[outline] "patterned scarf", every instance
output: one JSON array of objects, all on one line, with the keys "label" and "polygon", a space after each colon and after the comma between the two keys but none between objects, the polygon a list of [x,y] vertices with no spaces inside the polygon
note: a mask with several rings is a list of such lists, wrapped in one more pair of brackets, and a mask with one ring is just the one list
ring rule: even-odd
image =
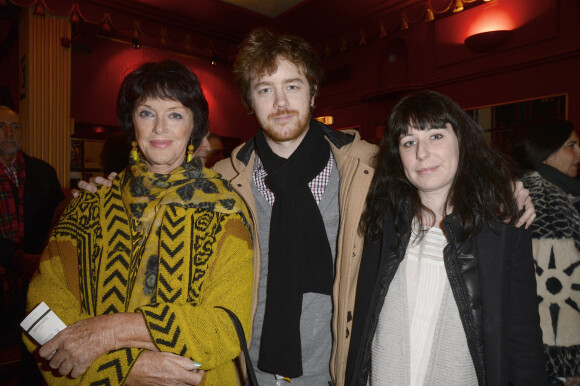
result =
[{"label": "patterned scarf", "polygon": [[[86,203],[95,201],[88,193],[83,195],[80,200],[73,200],[67,211],[71,211],[70,216],[64,215],[66,223],[61,222],[56,232],[68,236],[70,231],[87,222],[82,216],[90,218],[94,228],[80,227],[72,237],[79,243],[74,248],[74,261],[83,262],[81,268],[80,291],[81,305],[92,315],[108,314],[119,312],[131,312],[142,305],[165,301],[173,297],[167,293],[169,287],[158,284],[157,278],[170,276],[176,273],[171,271],[180,260],[209,255],[195,248],[182,248],[178,245],[192,237],[191,233],[175,233],[174,225],[186,221],[186,217],[174,217],[175,213],[184,213],[184,209],[194,209],[189,213],[216,212],[226,214],[235,213],[240,215],[248,230],[252,227],[249,215],[238,197],[217,173],[203,167],[197,156],[189,163],[184,163],[167,175],[151,173],[140,155],[137,160],[130,159],[128,167],[114,180],[112,188],[99,191],[100,209],[86,214]],[[195,224],[189,226],[201,229],[209,224],[208,215],[195,216]],[[189,292],[179,293],[188,298],[194,305],[202,292],[193,287]],[[166,218],[171,218],[168,228],[162,224]],[[203,238],[198,237],[194,242],[204,242]],[[169,265],[160,262],[172,261]]]},{"label": "patterned scarf", "polygon": [[24,191],[26,172],[24,157],[21,152],[18,152],[11,165],[7,166],[1,162],[0,173],[0,238],[12,240],[16,243],[22,242],[24,235]]},{"label": "patterned scarf", "polygon": [[[196,189],[203,183],[208,181],[203,175],[203,167],[198,157],[194,158],[191,162],[183,164],[168,174],[158,174],[150,172],[141,154],[136,161],[130,156],[129,167],[120,174],[121,199],[129,218],[129,222],[122,225],[120,221],[115,221],[115,227],[131,237],[126,238],[116,237],[113,233],[106,239],[115,239],[114,246],[108,245],[107,249],[108,261],[114,261],[120,257],[127,262],[126,283],[126,287],[123,292],[124,306],[114,305],[118,312],[132,312],[138,307],[144,304],[155,302],[157,281],[159,246],[159,228],[163,210],[170,204],[176,204],[185,207],[193,205],[192,198]],[[105,312],[112,306],[104,300],[100,310]],[[140,276],[144,276],[144,281],[137,280]],[[148,261],[142,261],[145,256]]]},{"label": "patterned scarf", "polygon": [[190,163],[185,162],[168,174],[159,174],[150,172],[140,153],[138,159],[129,158],[129,167],[123,176],[122,187],[122,199],[128,212],[133,219],[150,225],[156,213],[155,208],[161,203],[179,203],[190,202],[195,192],[196,184],[191,182],[199,179],[202,175],[203,167],[199,157],[194,157]]}]

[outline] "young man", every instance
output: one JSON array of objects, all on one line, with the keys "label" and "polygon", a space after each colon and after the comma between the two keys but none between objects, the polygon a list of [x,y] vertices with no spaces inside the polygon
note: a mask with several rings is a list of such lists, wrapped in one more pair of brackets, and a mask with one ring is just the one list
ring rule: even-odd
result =
[{"label": "young man", "polygon": [[253,312],[254,318],[250,352],[260,385],[284,384],[291,379],[293,385],[326,385],[335,381],[343,383],[341,369],[345,369],[352,307],[363,239],[358,232],[358,225],[374,170],[368,165],[377,147],[362,140],[357,132],[340,133],[310,118],[322,76],[322,71],[313,48],[300,37],[285,35],[278,35],[263,29],[252,31],[243,43],[234,66],[236,80],[246,106],[256,117],[261,127],[256,137],[234,150],[230,159],[220,161],[214,167],[245,200],[254,218],[255,283]]}]

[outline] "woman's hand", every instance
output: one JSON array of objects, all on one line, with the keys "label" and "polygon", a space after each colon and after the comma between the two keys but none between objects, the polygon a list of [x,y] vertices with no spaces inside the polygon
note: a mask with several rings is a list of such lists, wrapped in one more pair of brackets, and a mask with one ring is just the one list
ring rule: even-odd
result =
[{"label": "woman's hand", "polygon": [[137,347],[155,351],[158,350],[151,340],[141,313],[117,313],[119,314],[102,315],[82,320],[67,327],[39,349],[39,355],[48,361],[51,368],[57,370],[62,376],[70,375],[73,379],[81,376],[97,358],[111,350],[127,347]]},{"label": "woman's hand", "polygon": [[[80,190],[84,190],[93,193],[97,193],[97,185],[103,185],[108,187],[112,187],[112,180],[117,176],[117,172],[111,172],[107,178],[101,177],[99,176],[90,178],[89,182],[83,181],[79,181],[78,186]],[[71,193],[74,198],[79,197],[80,191],[76,189],[72,189]]]},{"label": "woman's hand", "polygon": [[187,358],[170,353],[145,351],[137,360],[131,370],[125,384],[130,385],[196,385],[202,381],[204,374],[204,370],[198,370],[199,365]]},{"label": "woman's hand", "polygon": [[99,356],[114,348],[114,335],[112,331],[112,324],[108,315],[103,315],[79,321],[67,327],[46,343],[39,350],[39,355],[48,361],[51,368],[56,370],[63,376],[70,375],[73,379],[81,376]]}]

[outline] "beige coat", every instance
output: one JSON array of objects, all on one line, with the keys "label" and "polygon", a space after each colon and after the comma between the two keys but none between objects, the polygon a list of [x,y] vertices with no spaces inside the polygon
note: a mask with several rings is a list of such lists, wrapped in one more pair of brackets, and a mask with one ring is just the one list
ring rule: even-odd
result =
[{"label": "beige coat", "polygon": [[[353,130],[339,132],[322,125],[334,156],[340,176],[339,200],[341,219],[339,227],[336,263],[336,274],[333,290],[333,318],[332,327],[334,339],[331,361],[331,376],[337,385],[344,385],[346,365],[351,330],[357,279],[363,245],[363,238],[357,229],[364,208],[366,196],[374,171],[370,164],[370,160],[377,150],[376,146],[360,139],[359,133]],[[257,308],[257,298],[260,273],[260,247],[257,235],[256,206],[251,187],[255,153],[253,147],[253,140],[241,145],[234,150],[231,158],[218,162],[213,169],[221,174],[225,179],[229,180],[233,189],[243,198],[254,220],[253,236],[254,240],[254,301],[252,307],[252,320]],[[314,120],[311,124],[321,125]]]}]

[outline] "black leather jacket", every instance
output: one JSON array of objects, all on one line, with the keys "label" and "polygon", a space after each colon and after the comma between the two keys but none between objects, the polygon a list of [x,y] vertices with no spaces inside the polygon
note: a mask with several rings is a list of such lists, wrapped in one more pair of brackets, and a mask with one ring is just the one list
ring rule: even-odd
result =
[{"label": "black leather jacket", "polygon": [[[513,384],[545,384],[545,364],[537,303],[536,286],[530,236],[528,231],[496,222],[490,225],[483,224],[475,236],[463,242],[460,224],[456,216],[452,215],[444,221],[444,230],[450,241],[444,250],[444,262],[451,289],[456,302],[479,383],[496,385]],[[381,310],[390,284],[405,254],[410,235],[404,235],[402,244],[398,244],[391,216],[385,216],[382,240],[374,243],[366,242],[360,269],[346,378],[349,385],[366,385],[371,365],[371,346]]]}]

